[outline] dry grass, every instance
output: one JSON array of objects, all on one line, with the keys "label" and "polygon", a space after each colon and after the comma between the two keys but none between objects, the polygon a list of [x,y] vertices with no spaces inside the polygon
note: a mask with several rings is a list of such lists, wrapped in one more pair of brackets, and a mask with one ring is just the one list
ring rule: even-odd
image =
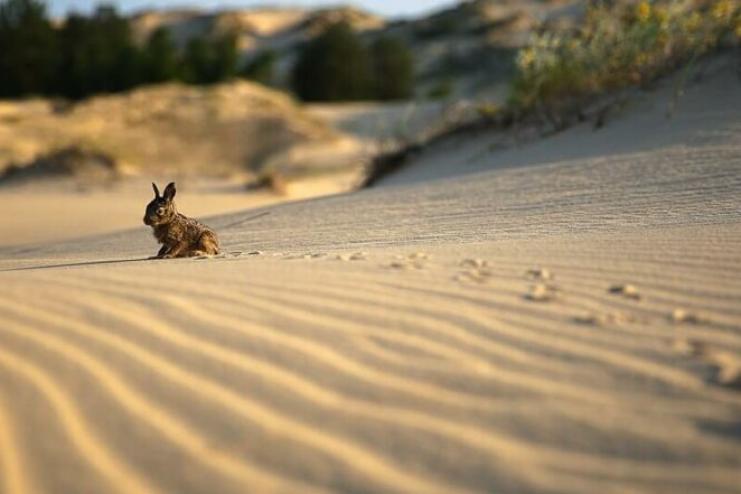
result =
[{"label": "dry grass", "polygon": [[684,65],[690,65],[699,57],[716,49],[727,42],[736,43],[741,34],[741,10],[732,0],[720,0],[712,2],[643,2],[628,6],[618,3],[614,7],[594,6],[589,8],[584,22],[578,30],[564,34],[545,32],[534,36],[531,45],[520,51],[517,61],[518,73],[513,83],[510,98],[510,105],[520,114],[537,114],[553,121],[567,113],[572,113],[596,97],[628,87],[646,85]]}]

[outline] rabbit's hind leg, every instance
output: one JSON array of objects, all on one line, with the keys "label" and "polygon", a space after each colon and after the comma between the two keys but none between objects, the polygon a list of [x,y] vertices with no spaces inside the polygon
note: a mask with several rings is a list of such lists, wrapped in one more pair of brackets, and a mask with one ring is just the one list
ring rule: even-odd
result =
[{"label": "rabbit's hind leg", "polygon": [[211,232],[204,232],[201,236],[195,250],[200,254],[197,255],[215,255],[219,254],[219,248],[218,241],[215,235]]}]

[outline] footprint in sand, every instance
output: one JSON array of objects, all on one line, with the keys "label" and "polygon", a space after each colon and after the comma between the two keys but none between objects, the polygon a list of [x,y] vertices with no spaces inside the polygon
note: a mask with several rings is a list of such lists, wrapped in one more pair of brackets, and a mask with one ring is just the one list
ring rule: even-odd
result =
[{"label": "footprint in sand", "polygon": [[261,255],[264,253],[261,251],[252,251],[245,254],[243,251],[231,251],[227,252],[223,252],[219,254],[215,255],[207,255],[197,256],[192,259],[197,260],[214,259],[235,258],[247,256]]},{"label": "footprint in sand", "polygon": [[236,257],[238,256],[233,256],[228,253],[224,252],[216,255],[204,255],[196,256],[191,259],[196,260],[218,259],[224,259],[228,257]]},{"label": "footprint in sand", "polygon": [[558,291],[556,286],[543,283],[538,283],[531,286],[528,292],[524,296],[525,299],[538,302],[546,302],[554,300]]},{"label": "footprint in sand", "polygon": [[686,310],[682,308],[675,308],[668,317],[670,321],[676,324],[681,324],[685,323],[690,324],[696,324],[700,323],[700,319],[698,315],[692,312]]},{"label": "footprint in sand", "polygon": [[325,253],[306,253],[302,254],[297,254],[287,255],[283,258],[286,260],[300,260],[317,259],[322,258],[328,255]]},{"label": "footprint in sand", "polygon": [[351,253],[339,254],[334,257],[335,260],[344,261],[359,261],[367,259],[367,252],[354,252],[356,253]]},{"label": "footprint in sand", "polygon": [[710,366],[713,370],[713,375],[711,381],[719,385],[736,390],[741,390],[741,358],[735,354],[722,350],[712,348],[704,342],[696,339],[683,337],[674,339],[672,346],[674,351],[685,356],[697,359]]},{"label": "footprint in sand", "polygon": [[459,266],[464,269],[457,274],[453,279],[456,281],[461,282],[486,283],[493,275],[488,261],[476,258],[463,259],[459,264]]},{"label": "footprint in sand", "polygon": [[463,268],[470,268],[474,269],[489,268],[489,264],[488,261],[482,259],[476,258],[470,258],[462,260],[458,265]]},{"label": "footprint in sand", "polygon": [[618,312],[611,312],[607,313],[591,313],[575,316],[572,321],[580,324],[596,326],[615,325],[619,325],[623,323],[628,323],[635,322],[635,317],[629,314]]},{"label": "footprint in sand", "polygon": [[423,252],[416,252],[406,256],[400,255],[395,256],[394,260],[385,267],[398,270],[415,269],[424,269],[426,266],[426,262],[432,257],[428,254]]},{"label": "footprint in sand", "polygon": [[529,269],[525,274],[532,279],[537,280],[547,281],[552,280],[555,278],[553,274],[548,269],[536,267],[536,268]]},{"label": "footprint in sand", "polygon": [[634,285],[630,284],[617,284],[609,287],[608,292],[616,295],[620,295],[626,298],[637,300],[641,300],[641,295],[638,290]]}]

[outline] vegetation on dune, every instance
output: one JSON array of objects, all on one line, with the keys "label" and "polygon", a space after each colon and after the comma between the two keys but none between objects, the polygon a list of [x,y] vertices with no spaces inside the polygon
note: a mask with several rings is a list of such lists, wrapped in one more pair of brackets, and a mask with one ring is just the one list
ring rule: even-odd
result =
[{"label": "vegetation on dune", "polygon": [[[506,130],[517,124],[519,135],[523,125],[531,126],[534,136],[561,129],[594,116],[594,128],[601,127],[610,109],[620,104],[625,95],[620,92],[629,88],[646,87],[672,72],[679,74],[675,97],[679,96],[688,75],[701,57],[732,47],[741,49],[741,6],[735,0],[666,0],[630,2],[591,0],[584,20],[574,29],[557,31],[545,29],[533,35],[532,42],[518,52],[515,75],[510,84],[508,101],[504,105],[477,102],[473,116],[455,121],[424,138],[413,142],[404,142],[395,150],[377,155],[369,166],[364,186],[370,186],[381,177],[399,168],[412,156],[431,143],[461,132],[484,129]],[[449,91],[444,87],[433,87],[428,95],[432,97],[446,97]]]},{"label": "vegetation on dune", "polygon": [[372,83],[373,69],[369,52],[349,25],[345,23],[338,23],[330,26],[320,35],[306,45],[295,65],[292,76],[292,84],[295,91],[302,99],[312,101],[333,101],[370,99],[372,94]]},{"label": "vegetation on dune", "polygon": [[273,50],[264,50],[256,55],[254,58],[247,63],[241,73],[243,77],[265,85],[274,85],[276,76],[275,71],[275,67],[278,56]]},{"label": "vegetation on dune", "polygon": [[159,28],[152,33],[147,42],[144,52],[143,63],[144,79],[156,83],[168,81],[176,79],[179,75],[180,71],[180,62],[178,58],[175,45],[168,30],[164,28]]},{"label": "vegetation on dune", "polygon": [[[255,56],[241,69],[236,34],[230,33],[191,37],[184,46],[177,47],[168,28],[158,28],[143,44],[134,43],[131,23],[111,6],[99,6],[90,16],[73,13],[56,25],[49,20],[43,0],[0,0],[0,99],[30,96],[60,96],[72,99],[81,99],[94,94],[124,91],[141,85],[175,80],[198,85],[217,83],[238,76],[269,85],[275,84],[275,70],[278,54],[267,50]],[[292,86],[302,99],[316,101],[335,101],[376,99],[387,100],[407,98],[412,95],[414,75],[412,55],[406,45],[396,38],[382,37],[370,45],[362,41],[348,24],[340,22],[328,26],[323,33],[306,43],[293,71]]]},{"label": "vegetation on dune", "polygon": [[590,6],[583,24],[575,32],[560,34],[546,32],[536,35],[530,45],[520,51],[517,61],[518,72],[512,84],[510,106],[518,113],[538,112],[551,119],[578,109],[580,105],[597,96],[631,86],[647,84],[715,49],[726,38],[734,35],[741,36],[741,10],[733,0],[719,0],[714,2],[642,2],[628,6],[617,3],[612,7],[599,2]]},{"label": "vegetation on dune", "polygon": [[58,42],[55,53],[60,62],[54,74],[54,84],[48,91],[72,98],[80,98],[92,93],[122,91],[135,86],[141,78],[139,52],[132,42],[128,22],[119,16],[113,8],[101,7],[90,17],[72,14],[61,28],[54,32]]},{"label": "vegetation on dune", "polygon": [[0,0],[0,97],[9,98],[37,95],[61,96],[77,100],[93,94],[123,91],[140,85],[176,80],[197,84],[208,84],[225,80],[237,74],[237,50],[234,36],[194,38],[183,52],[178,51],[166,29],[156,30],[142,47],[133,42],[129,20],[119,15],[113,7],[100,6],[89,16],[71,14],[57,27],[49,21],[44,3],[38,0]]},{"label": "vegetation on dune", "polygon": [[180,78],[184,81],[193,84],[211,84],[226,80],[233,77],[237,74],[237,63],[238,55],[236,47],[236,38],[229,34],[214,39],[194,38],[189,41],[182,58]]},{"label": "vegetation on dune", "polygon": [[366,47],[349,25],[341,22],[331,25],[321,34],[306,45],[301,53],[292,73],[292,86],[298,96],[307,101],[338,101],[379,99],[384,101],[411,97],[413,81],[413,58],[407,46],[402,42],[394,38],[379,38],[371,47]]},{"label": "vegetation on dune", "polygon": [[10,97],[30,93],[45,93],[51,89],[51,81],[59,64],[59,57],[55,49],[57,41],[55,31],[46,16],[44,4],[33,0],[10,0],[6,2],[0,2],[0,97]]},{"label": "vegetation on dune", "polygon": [[371,57],[373,65],[374,79],[374,96],[381,100],[395,100],[408,98],[413,94],[414,74],[414,67],[412,55],[406,44],[396,38],[386,36],[376,40],[371,47]]}]

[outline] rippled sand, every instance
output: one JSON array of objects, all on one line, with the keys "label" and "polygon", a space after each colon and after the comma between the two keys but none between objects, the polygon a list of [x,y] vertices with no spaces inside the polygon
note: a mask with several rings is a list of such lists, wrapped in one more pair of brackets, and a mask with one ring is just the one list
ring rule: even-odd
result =
[{"label": "rippled sand", "polygon": [[158,248],[144,227],[85,240],[0,249],[0,491],[12,493],[145,492],[444,492],[736,492],[741,478],[741,146],[739,113],[716,114],[710,111],[677,116],[684,137],[695,121],[713,121],[721,131],[706,139],[707,125],[695,126],[697,139],[666,139],[661,146],[489,171],[265,208],[270,214],[239,225],[255,211],[210,218],[207,222],[219,231],[227,254],[211,259],[145,261]]}]

